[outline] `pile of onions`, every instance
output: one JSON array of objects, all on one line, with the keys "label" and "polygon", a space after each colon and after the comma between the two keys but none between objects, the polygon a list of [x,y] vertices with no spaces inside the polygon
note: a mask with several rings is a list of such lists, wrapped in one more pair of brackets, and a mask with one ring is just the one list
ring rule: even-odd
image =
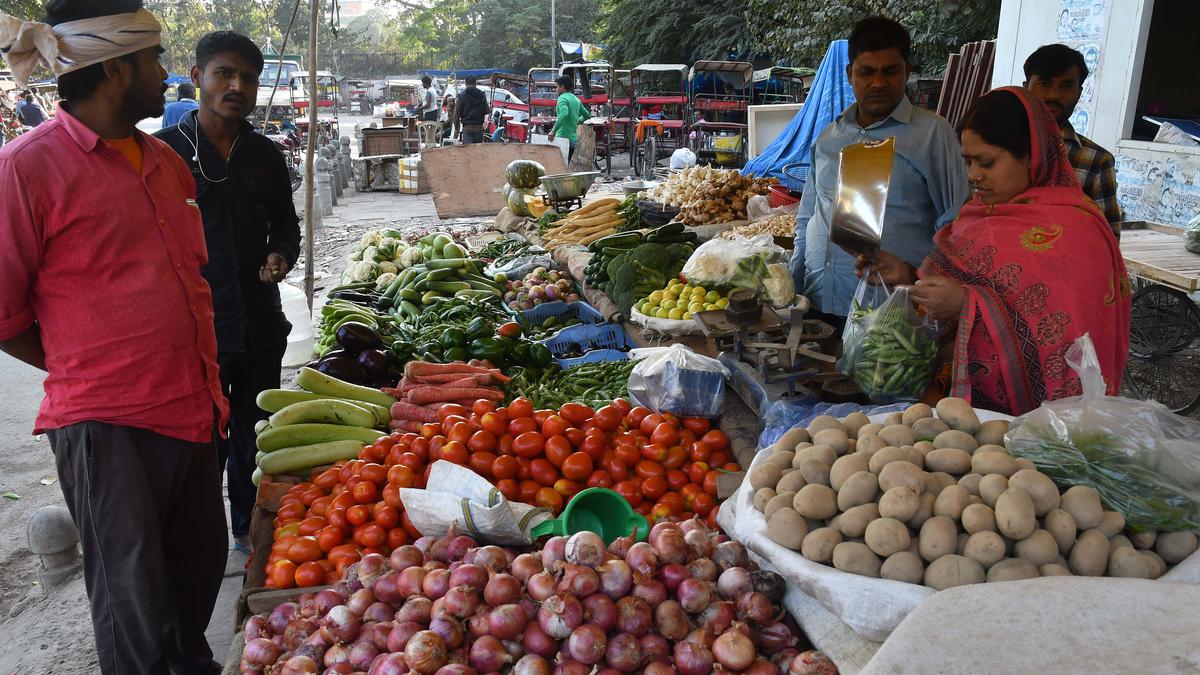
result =
[{"label": "pile of onions", "polygon": [[607,546],[597,534],[586,532],[549,539],[538,552],[520,554],[493,546],[477,547],[475,541],[454,531],[394,550],[389,557],[368,554],[334,587],[278,606],[268,615],[250,617],[244,626],[246,646],[240,665],[243,675],[266,673],[365,673],[369,675],[465,675],[477,673],[644,673],[706,674],[717,671],[766,675],[790,672],[813,659],[801,658],[794,629],[779,606],[784,581],[768,572],[755,570],[744,549],[695,520],[678,524],[659,522],[644,543],[624,537]]}]

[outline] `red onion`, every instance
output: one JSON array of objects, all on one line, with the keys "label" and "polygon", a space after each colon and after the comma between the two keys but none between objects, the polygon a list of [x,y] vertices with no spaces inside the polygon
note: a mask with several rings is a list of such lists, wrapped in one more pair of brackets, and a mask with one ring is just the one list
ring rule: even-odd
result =
[{"label": "red onion", "polygon": [[530,622],[526,626],[522,636],[522,644],[528,653],[538,655],[551,660],[559,650],[558,643],[541,629],[537,622]]},{"label": "red onion", "polygon": [[730,630],[721,634],[713,643],[712,652],[716,661],[729,670],[741,671],[749,667],[754,661],[757,655],[753,642],[745,635],[738,631]]},{"label": "red onion", "polygon": [[317,593],[314,598],[313,605],[316,611],[318,617],[322,617],[334,606],[345,603],[345,599],[338,593],[331,589],[326,589]]},{"label": "red onion", "polygon": [[711,585],[707,582],[695,579],[685,579],[678,585],[677,597],[681,606],[689,613],[698,613],[707,608],[712,600]]},{"label": "red onion", "polygon": [[703,646],[688,642],[680,642],[675,645],[673,653],[674,666],[681,675],[710,675],[713,671],[714,656],[710,650]]},{"label": "red onion", "polygon": [[274,664],[278,660],[280,653],[280,648],[270,639],[258,637],[246,643],[243,653],[243,658],[246,663],[261,669]]},{"label": "red onion", "polygon": [[717,565],[709,559],[704,557],[700,557],[693,560],[688,566],[689,573],[695,578],[710,582],[715,582],[721,572]]},{"label": "red onion", "polygon": [[774,572],[763,570],[751,571],[751,578],[754,586],[754,590],[766,596],[769,601],[775,604],[782,603],[787,589],[786,582],[782,576]]},{"label": "red onion", "polygon": [[653,575],[658,566],[658,555],[654,548],[645,542],[637,542],[631,547],[625,558],[626,561],[634,572],[647,577]]},{"label": "red onion", "polygon": [[498,638],[485,635],[475,640],[470,647],[469,654],[469,663],[471,667],[481,672],[487,672],[498,671],[513,660]]},{"label": "red onion", "polygon": [[799,652],[796,648],[789,647],[771,655],[771,660],[781,672],[786,673],[788,670],[792,661]]},{"label": "red onion", "polygon": [[[307,639],[291,653],[292,656],[305,656],[311,659],[319,665],[322,663],[327,646],[319,641],[310,641]],[[313,634],[310,638],[319,636],[319,632]]]},{"label": "red onion", "polygon": [[332,589],[345,599],[356,590],[344,577],[343,579],[338,581],[333,585]]},{"label": "red onion", "polygon": [[449,583],[451,587],[458,586],[467,586],[482,591],[488,582],[488,573],[486,569],[477,565],[471,564],[461,564],[451,571],[449,579]]},{"label": "red onion", "polygon": [[523,646],[519,641],[509,640],[500,640],[506,651],[512,658],[514,662],[525,655],[525,651]]},{"label": "red onion", "polygon": [[451,615],[464,619],[471,616],[479,606],[480,600],[478,592],[467,586],[454,586],[445,592],[445,606]]},{"label": "red onion", "polygon": [[404,654],[407,665],[413,672],[423,675],[430,675],[447,663],[447,648],[445,643],[439,635],[431,630],[417,632],[407,643]]},{"label": "red onion", "polygon": [[487,617],[490,634],[502,640],[512,640],[521,636],[528,622],[525,611],[517,604],[504,604],[492,609]]},{"label": "red onion", "polygon": [[642,672],[643,675],[675,675],[677,672],[675,668],[664,660],[657,660],[647,665],[645,669]]},{"label": "red onion", "polygon": [[692,575],[687,567],[676,563],[669,563],[659,568],[658,577],[664,584],[668,590],[674,592],[678,587],[682,581],[691,579]]},{"label": "red onion", "polygon": [[338,641],[351,642],[357,638],[361,627],[361,620],[345,605],[340,605],[331,609],[321,622]]},{"label": "red onion", "polygon": [[689,642],[706,647],[710,647],[715,638],[715,634],[712,628],[707,625],[703,624],[691,632],[683,640]]},{"label": "red onion", "polygon": [[608,632],[616,625],[617,617],[617,609],[615,603],[607,596],[599,593],[586,596],[582,602],[584,610],[584,618],[586,622],[596,625]]},{"label": "red onion", "polygon": [[633,573],[631,568],[624,560],[610,559],[601,564],[597,569],[600,581],[601,591],[610,598],[615,600],[628,595],[633,586]]},{"label": "red onion", "polygon": [[323,660],[323,664],[328,668],[333,668],[341,664],[349,664],[349,645],[338,643],[329,647],[326,651]]},{"label": "red onion", "polygon": [[522,583],[526,582],[534,575],[544,570],[540,557],[535,554],[528,553],[517,556],[511,564],[511,574]]},{"label": "red onion", "polygon": [[540,553],[541,561],[544,569],[552,571],[557,569],[555,563],[562,563],[565,559],[565,549],[567,537],[559,536],[550,538],[546,541]]},{"label": "red onion", "polygon": [[753,591],[753,582],[749,571],[741,567],[732,567],[724,570],[717,579],[717,588],[721,597],[728,600],[735,600],[739,597]]},{"label": "red onion", "polygon": [[397,622],[389,632],[387,640],[387,650],[390,652],[402,652],[411,637],[422,630],[422,625],[412,621]]},{"label": "red onion", "polygon": [[653,546],[658,555],[659,561],[663,563],[671,563],[682,564],[687,563],[692,552],[677,528],[662,532]]},{"label": "red onion", "polygon": [[476,671],[467,665],[455,663],[449,663],[436,671],[435,675],[476,675]]},{"label": "red onion", "polygon": [[838,671],[837,667],[829,657],[822,652],[813,650],[808,650],[795,656],[789,667],[789,672],[802,673],[816,675],[836,675]]},{"label": "red onion", "polygon": [[427,560],[423,566],[426,572],[442,569],[448,569],[448,565],[446,563],[434,560]]},{"label": "red onion", "polygon": [[717,545],[714,549],[710,557],[719,567],[725,570],[735,567],[747,567],[749,560],[744,546],[738,542],[732,541],[727,541]]},{"label": "red onion", "polygon": [[491,612],[491,609],[485,606],[480,606],[472,616],[466,622],[468,635],[471,640],[489,634],[490,630],[489,620]]},{"label": "red onion", "polygon": [[247,643],[257,638],[266,636],[269,630],[269,626],[265,617],[258,615],[252,615],[245,622],[243,628],[244,639]]},{"label": "red onion", "polygon": [[552,574],[548,572],[540,572],[535,574],[527,581],[526,590],[530,598],[536,602],[543,602],[553,595],[556,591],[557,582]]},{"label": "red onion", "polygon": [[598,534],[588,531],[581,531],[572,535],[566,543],[564,552],[567,562],[588,567],[594,569],[604,562],[606,549],[603,539]]},{"label": "red onion", "polygon": [[675,641],[682,640],[691,630],[687,616],[683,608],[677,600],[668,600],[654,607],[654,625],[655,631],[670,640]]},{"label": "red onion", "polygon": [[605,661],[609,667],[623,673],[629,673],[635,671],[641,664],[643,658],[639,643],[638,638],[628,633],[619,633],[609,640],[605,652]]},{"label": "red onion", "polygon": [[781,675],[781,671],[777,665],[771,661],[763,659],[758,659],[747,669],[743,673],[743,675]]},{"label": "red onion", "polygon": [[536,603],[527,597],[522,597],[517,603],[525,612],[527,619],[531,621],[535,620],[537,615],[538,607]]},{"label": "red onion", "polygon": [[651,605],[641,598],[628,596],[616,602],[617,612],[617,631],[625,632],[640,636],[650,631],[653,627],[653,611]]},{"label": "red onion", "polygon": [[780,613],[771,601],[764,594],[757,592],[752,592],[738,597],[736,604],[738,612],[745,617],[758,624],[767,624],[774,620]]},{"label": "red onion", "polygon": [[425,562],[423,552],[414,545],[403,545],[392,551],[389,558],[390,565],[393,570],[400,572],[410,567],[419,566]]},{"label": "red onion", "polygon": [[451,573],[447,570],[434,570],[427,573],[422,582],[422,591],[425,596],[431,599],[437,599],[446,594],[450,587],[450,577]]},{"label": "red onion", "polygon": [[463,559],[468,550],[475,546],[474,540],[469,537],[457,534],[457,521],[452,523],[446,535],[436,541],[430,548],[428,555],[432,559],[446,563]]},{"label": "red onion", "polygon": [[370,622],[383,622],[393,620],[395,612],[390,605],[382,602],[376,602],[369,606],[362,616],[363,620]]},{"label": "red onion", "polygon": [[665,585],[660,581],[651,579],[635,582],[632,595],[641,599],[654,606],[666,600],[668,596]]},{"label": "red onion", "polygon": [[651,528],[646,541],[657,550],[658,548],[658,542],[662,534],[669,532],[679,534],[681,537],[683,533],[678,524],[663,520],[657,523]]},{"label": "red onion", "polygon": [[465,633],[462,624],[458,620],[448,617],[436,617],[432,619],[429,624],[429,630],[438,635],[447,649],[456,649],[464,643],[465,639]]},{"label": "red onion", "polygon": [[349,662],[356,670],[365,671],[370,668],[372,661],[381,653],[378,647],[372,642],[366,642],[360,641],[355,643],[350,647],[349,656]]},{"label": "red onion", "polygon": [[318,672],[319,668],[318,664],[312,659],[306,656],[293,656],[283,663],[279,673],[281,675],[301,675]]},{"label": "red onion", "polygon": [[361,642],[370,641],[382,652],[387,650],[387,639],[395,623],[391,621],[364,624],[357,641]]},{"label": "red onion", "polygon": [[451,650],[448,654],[448,662],[452,664],[467,664],[469,657],[469,649],[465,646],[460,646],[459,648]]},{"label": "red onion", "polygon": [[565,593],[579,597],[585,597],[599,591],[600,587],[600,577],[593,568],[568,562],[564,567],[563,577],[557,588],[560,593]]},{"label": "red onion", "polygon": [[639,648],[644,661],[653,661],[662,659],[669,660],[671,656],[671,647],[667,639],[662,635],[655,633],[648,633],[638,638]]},{"label": "red onion", "polygon": [[613,555],[619,558],[624,559],[632,545],[636,542],[638,533],[636,525],[631,535],[627,537],[618,537],[611,542],[608,547],[608,552]]},{"label": "red onion", "polygon": [[678,525],[680,530],[685,536],[692,531],[699,531],[708,536],[712,533],[702,519],[697,517],[682,521]]},{"label": "red onion", "polygon": [[390,569],[388,559],[377,553],[372,553],[366,555],[356,563],[350,566],[347,572],[348,579],[360,581],[364,588],[371,588],[376,579]]},{"label": "red onion", "polygon": [[565,656],[556,665],[554,671],[554,675],[590,675],[592,667],[570,659]]},{"label": "red onion", "polygon": [[493,607],[516,602],[520,598],[522,590],[522,583],[514,576],[502,573],[492,575],[483,589],[483,596],[486,603]]},{"label": "red onion", "polygon": [[409,672],[403,653],[392,653],[383,655],[374,662],[369,670],[367,675],[405,675]]},{"label": "red onion", "polygon": [[412,545],[422,552],[422,554],[427,555],[437,540],[437,538],[430,536],[421,536]]},{"label": "red onion", "polygon": [[692,530],[684,534],[684,540],[692,552],[695,557],[705,558],[712,552],[713,547],[709,533],[698,530]]},{"label": "red onion", "polygon": [[517,661],[512,670],[512,675],[551,675],[552,668],[547,660],[542,656],[535,654],[527,654]]},{"label": "red onion", "polygon": [[275,607],[268,618],[267,622],[272,634],[277,635],[282,635],[291,621],[298,616],[299,610],[297,603],[291,602],[285,602]]},{"label": "red onion", "polygon": [[363,588],[356,591],[346,600],[345,605],[353,614],[359,617],[363,616],[369,606],[373,604],[376,600],[374,593],[369,589]]},{"label": "red onion", "polygon": [[495,572],[504,572],[508,570],[509,566],[509,559],[507,554],[502,548],[492,545],[475,548],[472,563],[488,571]]},{"label": "red onion", "polygon": [[754,643],[763,653],[769,655],[774,654],[782,650],[796,645],[797,639],[788,626],[780,621],[774,621],[751,631],[751,636]]},{"label": "red onion", "polygon": [[711,628],[714,634],[722,633],[731,626],[736,617],[736,614],[733,603],[728,601],[712,602],[698,617],[698,622]]},{"label": "red onion", "polygon": [[545,601],[539,610],[538,623],[542,630],[551,637],[559,640],[566,639],[576,627],[583,623],[583,606],[575,596],[556,594]]},{"label": "red onion", "polygon": [[451,616],[445,606],[445,599],[444,596],[433,601],[430,610],[430,614],[431,618],[446,617]]},{"label": "red onion", "polygon": [[397,581],[397,589],[405,597],[409,597],[420,595],[423,591],[423,581],[428,572],[422,567],[417,567],[413,566],[405,569],[399,573],[399,577]]},{"label": "red onion", "polygon": [[415,596],[409,598],[400,609],[395,612],[394,620],[398,622],[414,622],[422,624],[427,624],[431,617],[431,613],[433,602],[427,598],[420,596]]},{"label": "red onion", "polygon": [[569,656],[575,660],[588,665],[593,665],[604,659],[607,644],[605,631],[596,625],[590,624],[583,624],[571,632],[566,644],[566,650]]}]

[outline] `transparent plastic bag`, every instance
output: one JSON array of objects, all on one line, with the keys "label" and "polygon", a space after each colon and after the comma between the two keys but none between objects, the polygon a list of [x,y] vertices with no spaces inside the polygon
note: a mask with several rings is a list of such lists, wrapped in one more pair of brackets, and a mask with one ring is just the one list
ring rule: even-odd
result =
[{"label": "transparent plastic bag", "polygon": [[762,234],[748,239],[711,239],[697,248],[682,269],[682,275],[690,284],[729,291],[740,288],[759,292],[762,299],[778,306],[785,306],[791,303],[795,294],[794,284],[789,288],[779,286],[784,277],[790,277],[790,271],[773,269],[773,265],[786,264],[786,255],[784,249],[775,244],[771,235]]},{"label": "transparent plastic bag", "polygon": [[1200,422],[1172,413],[1159,403],[1106,396],[1105,381],[1089,335],[1078,338],[1066,354],[1067,364],[1080,375],[1083,395],[1046,402],[1037,409],[1014,420],[1006,437],[1006,447],[1015,456],[1027,458],[1061,486],[1086,485],[1096,488],[1106,508],[1124,514],[1130,529],[1171,531],[1200,529]]},{"label": "transparent plastic bag", "polygon": [[1200,253],[1200,215],[1198,215],[1186,224],[1184,236],[1186,250],[1193,253]]},{"label": "transparent plastic bag", "polygon": [[637,349],[630,351],[630,359],[638,360],[629,377],[627,388],[633,402],[657,412],[667,412],[686,417],[718,418],[723,410],[725,382],[730,373],[718,360],[697,354],[685,345],[674,344],[668,347]]},{"label": "transparent plastic bag", "polygon": [[911,286],[900,286],[890,290],[884,284],[871,285],[865,273],[856,290],[843,336],[843,355],[837,365],[840,372],[852,378],[862,392],[873,399],[883,401],[914,400],[920,397],[932,379],[938,352],[936,324],[924,320],[917,312],[910,298]]}]

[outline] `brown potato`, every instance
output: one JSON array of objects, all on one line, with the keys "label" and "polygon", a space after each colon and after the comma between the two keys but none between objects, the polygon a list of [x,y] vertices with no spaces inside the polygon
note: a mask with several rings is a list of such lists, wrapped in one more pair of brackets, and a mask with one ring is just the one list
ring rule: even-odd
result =
[{"label": "brown potato", "polygon": [[781,478],[776,487],[777,493],[786,492],[796,493],[807,484],[802,472],[798,470],[792,470],[784,473]]},{"label": "brown potato", "polygon": [[1080,534],[1070,552],[1069,559],[1069,567],[1074,574],[1082,576],[1103,576],[1108,564],[1109,541],[1099,529],[1088,529]]},{"label": "brown potato", "polygon": [[1008,482],[1009,487],[1016,487],[1025,491],[1033,501],[1036,515],[1041,517],[1051,510],[1059,507],[1060,501],[1060,496],[1058,488],[1049,477],[1035,470],[1019,470],[1009,477]]},{"label": "brown potato", "polygon": [[1174,532],[1159,533],[1155,548],[1158,555],[1168,564],[1178,564],[1197,550],[1197,535],[1191,532],[1180,531]]},{"label": "brown potato", "polygon": [[933,516],[933,507],[936,500],[936,496],[928,493],[919,494],[919,506],[916,514],[910,519],[906,523],[911,529],[918,530],[923,526],[925,522]]},{"label": "brown potato", "polygon": [[889,445],[886,441],[877,434],[873,432],[860,432],[860,435],[856,442],[856,452],[861,453],[871,454]]},{"label": "brown potato", "polygon": [[1098,494],[1094,488],[1080,485],[1075,485],[1062,494],[1060,507],[1072,515],[1079,529],[1085,530],[1097,527],[1102,520],[1104,511]]},{"label": "brown potato", "polygon": [[812,561],[825,564],[831,564],[834,547],[842,542],[842,536],[837,530],[831,527],[823,527],[809,531],[805,537],[800,550],[803,556]]},{"label": "brown potato", "polygon": [[996,517],[997,528],[1001,534],[1018,541],[1028,536],[1038,527],[1033,502],[1026,491],[1010,486],[997,500],[994,510]]},{"label": "brown potato", "polygon": [[912,445],[916,440],[912,430],[908,427],[901,424],[893,424],[882,429],[877,435],[889,445],[898,447],[908,445]]},{"label": "brown potato", "polygon": [[963,555],[976,561],[985,569],[1004,558],[1006,551],[1005,541],[999,534],[989,531],[981,531],[970,535],[966,544]]},{"label": "brown potato", "polygon": [[902,413],[890,413],[886,415],[883,422],[884,426],[897,425],[903,424],[903,418]]},{"label": "brown potato", "polygon": [[879,517],[878,505],[874,503],[868,503],[853,507],[836,518],[836,525],[831,523],[831,527],[835,526],[844,536],[850,538],[863,537],[868,524]]},{"label": "brown potato", "polygon": [[877,476],[884,466],[894,461],[907,461],[921,468],[923,462],[920,453],[911,446],[898,447],[894,446],[889,446],[879,450],[870,456],[869,463],[869,470]]},{"label": "brown potato", "polygon": [[919,556],[910,551],[906,550],[894,553],[885,559],[880,569],[880,578],[915,584],[921,584],[924,572],[924,566]]},{"label": "brown potato", "polygon": [[966,557],[953,554],[949,554],[941,557],[931,563],[925,570],[924,579],[924,585],[940,590],[968,584],[983,583],[986,578],[982,566],[976,561]]},{"label": "brown potato", "polygon": [[1003,446],[1004,442],[1004,436],[1008,431],[1010,423],[1005,420],[993,420],[982,423],[978,432],[975,433],[975,438],[980,445],[994,444]]},{"label": "brown potato", "polygon": [[911,462],[899,461],[890,463],[883,467],[879,475],[879,486],[884,491],[898,485],[903,485],[918,490],[923,490],[926,478],[926,473]]},{"label": "brown potato", "polygon": [[834,567],[842,571],[869,577],[878,577],[881,563],[878,557],[864,543],[848,542],[841,542],[834,548],[832,558]]},{"label": "brown potato", "polygon": [[983,477],[983,475],[975,473],[967,473],[959,479],[958,484],[964,487],[972,496],[980,496],[980,483]]},{"label": "brown potato", "polygon": [[796,512],[788,507],[777,510],[767,521],[767,536],[776,543],[792,550],[800,550],[803,541],[807,533],[807,525],[804,519]]},{"label": "brown potato", "polygon": [[813,443],[816,445],[825,445],[833,448],[839,455],[844,454],[848,451],[849,447],[848,443],[849,438],[844,429],[831,429],[821,430],[813,435]]},{"label": "brown potato", "polygon": [[774,488],[778,483],[782,475],[782,469],[778,465],[765,461],[759,463],[749,472],[748,477],[752,488],[756,490],[767,487]]},{"label": "brown potato", "polygon": [[792,462],[796,453],[789,450],[777,450],[767,457],[766,461],[779,466],[781,470],[792,468]]},{"label": "brown potato", "polygon": [[764,511],[767,504],[770,500],[776,496],[776,490],[772,487],[764,487],[755,491],[754,498],[754,507],[761,512]]},{"label": "brown potato", "polygon": [[803,427],[797,426],[785,432],[776,442],[773,447],[778,447],[782,449],[794,451],[798,444],[812,440],[809,434]]},{"label": "brown potato", "polygon": [[956,448],[969,452],[973,452],[978,446],[973,436],[964,432],[951,429],[938,434],[932,441],[935,449],[950,448]]},{"label": "brown potato", "polygon": [[828,415],[820,415],[812,420],[806,429],[812,437],[822,430],[833,429],[845,432],[845,427],[840,421],[833,417]]},{"label": "brown potato", "polygon": [[943,488],[936,498],[933,512],[937,516],[946,516],[956,521],[960,519],[964,510],[967,506],[969,493],[966,489],[956,484],[953,484]]},{"label": "brown potato", "polygon": [[967,505],[962,512],[960,518],[963,529],[969,534],[974,534],[981,531],[996,531],[995,515],[992,509],[984,504],[980,503]]},{"label": "brown potato", "polygon": [[1036,578],[1040,576],[1038,567],[1030,561],[1019,558],[1009,558],[1000,561],[988,568],[987,575],[987,582],[991,583]]},{"label": "brown potato", "polygon": [[804,459],[799,465],[796,471],[802,474],[806,484],[829,485],[829,479],[830,465],[815,459]]},{"label": "brown potato", "polygon": [[1110,557],[1112,551],[1120,547],[1135,548],[1129,538],[1122,534],[1119,534],[1109,538],[1110,546]]},{"label": "brown potato", "polygon": [[1126,522],[1124,515],[1118,512],[1110,511],[1104,511],[1101,522],[1096,526],[1111,539],[1113,537],[1121,533],[1125,526]]},{"label": "brown potato", "polygon": [[929,405],[922,403],[915,403],[902,412],[902,424],[911,427],[919,420],[929,418],[933,418],[933,410]]},{"label": "brown potato", "polygon": [[795,468],[800,468],[800,464],[805,461],[810,459],[819,461],[830,467],[838,458],[838,452],[829,446],[821,445],[814,445],[798,450],[791,465]]},{"label": "brown potato", "polygon": [[949,474],[960,475],[969,473],[971,469],[971,454],[965,450],[954,448],[939,448],[928,453],[925,457],[925,469],[932,471],[941,471]]},{"label": "brown potato", "polygon": [[986,474],[980,479],[979,486],[979,493],[981,498],[985,504],[994,509],[996,501],[1000,495],[1008,488],[1008,481],[1006,476],[998,474]]},{"label": "brown potato", "polygon": [[887,518],[893,518],[902,522],[908,522],[915,516],[920,506],[920,496],[912,488],[904,486],[896,486],[885,492],[880,498],[878,506],[880,515]]},{"label": "brown potato", "polygon": [[940,400],[936,406],[937,416],[948,424],[952,429],[964,432],[972,435],[978,432],[981,426],[977,415],[971,405],[961,398],[948,397]]},{"label": "brown potato", "polygon": [[1139,550],[1151,549],[1156,543],[1158,533],[1155,529],[1143,532],[1129,532],[1128,536],[1132,544]]},{"label": "brown potato", "polygon": [[782,508],[791,508],[793,503],[795,492],[782,491],[777,493],[775,497],[768,501],[763,510],[764,516],[769,519],[775,512]]},{"label": "brown potato", "polygon": [[957,483],[953,476],[944,472],[933,472],[927,474],[926,485],[926,491],[936,495],[940,494],[946,487],[957,485]]},{"label": "brown potato", "polygon": [[1107,576],[1116,577],[1150,579],[1154,569],[1153,563],[1146,557],[1142,555],[1135,549],[1131,546],[1117,548],[1110,551],[1107,570]]},{"label": "brown potato", "polygon": [[1019,468],[1014,459],[1005,451],[987,449],[986,447],[978,449],[972,454],[971,470],[976,473],[985,474],[998,474],[1006,478],[1017,472]]},{"label": "brown potato", "polygon": [[1053,576],[1073,576],[1068,568],[1058,563],[1050,563],[1039,566],[1039,574],[1044,577]]},{"label": "brown potato", "polygon": [[869,523],[865,532],[865,542],[872,551],[885,558],[895,553],[907,550],[911,542],[911,535],[906,525],[896,519],[888,518],[879,518]]},{"label": "brown potato", "polygon": [[860,429],[870,423],[869,417],[860,412],[853,412],[842,419],[842,423],[847,433],[852,439],[856,438]]},{"label": "brown potato", "polygon": [[931,562],[942,556],[951,554],[955,551],[957,544],[957,529],[953,520],[943,516],[934,516],[927,520],[920,529],[920,553],[922,558]]},{"label": "brown potato", "polygon": [[957,540],[955,553],[959,555],[963,555],[967,543],[969,539],[969,535],[960,531],[957,536]]},{"label": "brown potato", "polygon": [[797,513],[806,518],[815,519],[832,518],[837,512],[837,504],[836,493],[828,486],[817,484],[808,484],[801,489],[794,498],[793,507]]},{"label": "brown potato", "polygon": [[1167,572],[1167,564],[1154,551],[1146,550],[1142,550],[1138,552],[1150,563],[1151,573],[1150,579],[1157,579]]},{"label": "brown potato", "polygon": [[1072,515],[1061,509],[1053,509],[1043,517],[1043,526],[1054,538],[1058,546],[1059,554],[1066,556],[1074,545],[1078,531],[1077,525]]},{"label": "brown potato", "polygon": [[867,433],[876,434],[886,426],[880,423],[869,423],[859,429],[859,435],[860,439],[862,435]]},{"label": "brown potato", "polygon": [[1036,471],[1037,468],[1033,461],[1027,458],[1017,457],[1014,460],[1019,470],[1027,470]]},{"label": "brown potato", "polygon": [[1054,562],[1060,554],[1057,542],[1050,532],[1044,529],[1037,529],[1029,536],[1015,543],[1015,552],[1018,557],[1029,561],[1035,565],[1041,565]]},{"label": "brown potato", "polygon": [[866,471],[861,471],[852,475],[842,484],[841,489],[837,491],[837,503],[838,509],[844,512],[855,506],[867,503],[874,502],[879,492],[878,482],[875,475]]},{"label": "brown potato", "polygon": [[868,470],[870,455],[856,452],[836,459],[833,463],[829,473],[829,479],[831,487],[836,490],[840,490],[846,479],[855,473]]}]

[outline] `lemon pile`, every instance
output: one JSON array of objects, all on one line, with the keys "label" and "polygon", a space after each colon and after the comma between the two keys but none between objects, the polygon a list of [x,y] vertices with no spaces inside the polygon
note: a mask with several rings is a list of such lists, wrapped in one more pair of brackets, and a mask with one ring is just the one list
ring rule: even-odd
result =
[{"label": "lemon pile", "polygon": [[635,304],[641,314],[659,319],[688,320],[692,319],[694,313],[720,309],[725,309],[728,305],[728,299],[715,290],[707,290],[702,286],[692,286],[676,279],[669,282],[665,289],[652,292],[649,296]]}]

